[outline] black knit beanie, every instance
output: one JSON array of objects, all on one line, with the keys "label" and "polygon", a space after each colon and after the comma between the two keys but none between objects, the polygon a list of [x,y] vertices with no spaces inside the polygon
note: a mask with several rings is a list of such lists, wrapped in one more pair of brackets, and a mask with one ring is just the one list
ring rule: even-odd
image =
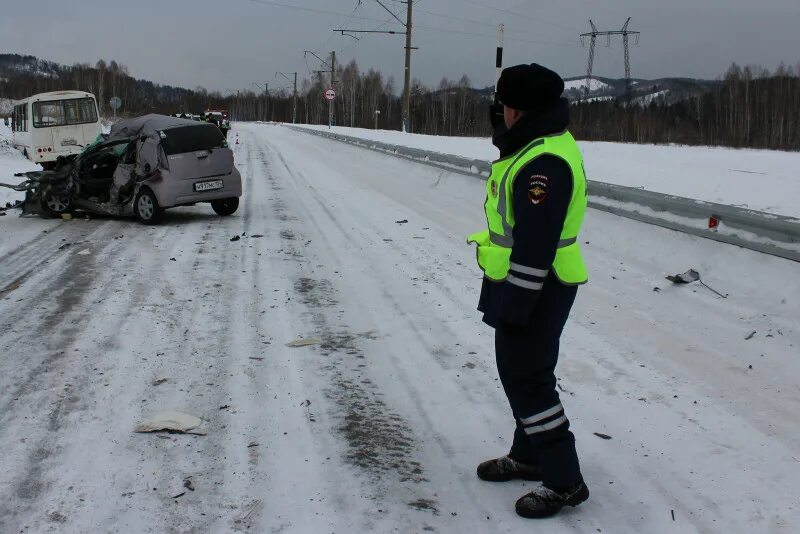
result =
[{"label": "black knit beanie", "polygon": [[497,84],[497,96],[499,101],[506,106],[523,111],[542,111],[554,107],[559,101],[564,89],[564,82],[556,72],[535,63],[512,66],[503,70]]}]

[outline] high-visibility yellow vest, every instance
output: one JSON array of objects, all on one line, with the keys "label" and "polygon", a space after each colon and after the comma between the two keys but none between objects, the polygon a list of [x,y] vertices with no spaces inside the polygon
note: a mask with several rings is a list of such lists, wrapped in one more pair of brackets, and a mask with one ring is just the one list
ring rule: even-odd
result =
[{"label": "high-visibility yellow vest", "polygon": [[568,131],[561,134],[538,138],[513,154],[494,162],[487,184],[487,194],[485,206],[488,229],[469,236],[468,242],[477,244],[477,260],[486,277],[495,281],[504,281],[508,275],[511,251],[514,243],[512,233],[515,223],[513,204],[514,181],[519,171],[536,158],[546,154],[558,157],[567,163],[571,171],[573,183],[572,193],[552,269],[562,284],[577,285],[588,282],[588,274],[577,239],[585,213],[587,202],[586,180],[582,157],[576,142]]}]

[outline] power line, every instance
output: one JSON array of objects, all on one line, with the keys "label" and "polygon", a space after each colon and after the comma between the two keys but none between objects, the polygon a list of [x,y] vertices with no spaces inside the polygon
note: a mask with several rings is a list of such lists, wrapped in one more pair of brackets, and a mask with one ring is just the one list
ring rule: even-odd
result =
[{"label": "power line", "polygon": [[[247,0],[253,3],[303,11],[340,17],[347,17],[347,13],[336,12],[302,6],[281,3],[268,0]],[[380,22],[381,19],[359,16],[352,16],[353,19],[376,22]]]},{"label": "power line", "polygon": [[506,9],[496,7],[492,5],[486,4],[473,0],[463,0],[467,3],[478,6],[516,17],[524,18],[538,24],[555,27],[569,31],[578,31],[578,29],[573,27],[568,27],[551,22],[545,21],[538,17],[534,17]]}]

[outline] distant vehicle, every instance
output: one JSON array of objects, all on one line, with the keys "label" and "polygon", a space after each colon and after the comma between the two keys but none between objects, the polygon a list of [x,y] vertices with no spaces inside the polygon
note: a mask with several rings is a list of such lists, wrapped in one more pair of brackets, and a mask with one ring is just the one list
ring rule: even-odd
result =
[{"label": "distant vehicle", "polygon": [[227,138],[228,131],[230,130],[230,123],[228,117],[228,112],[225,110],[206,110],[204,113],[206,120],[215,124],[218,126],[225,136]]},{"label": "distant vehicle", "polygon": [[136,118],[121,120],[113,125],[109,134],[74,158],[60,158],[54,169],[16,174],[28,178],[22,184],[8,187],[27,193],[22,213],[37,213],[44,216],[57,216],[78,209],[100,214],[118,216],[135,216],[144,224],[156,224],[161,219],[164,209],[207,202],[218,215],[231,215],[237,210],[242,192],[241,176],[234,164],[233,153],[218,128],[212,124],[168,116],[152,114]]},{"label": "distant vehicle", "polygon": [[52,168],[59,157],[68,157],[77,155],[101,133],[101,128],[95,96],[91,93],[80,91],[59,91],[39,94],[14,103],[11,118],[14,146],[22,152],[25,157],[47,169]]}]

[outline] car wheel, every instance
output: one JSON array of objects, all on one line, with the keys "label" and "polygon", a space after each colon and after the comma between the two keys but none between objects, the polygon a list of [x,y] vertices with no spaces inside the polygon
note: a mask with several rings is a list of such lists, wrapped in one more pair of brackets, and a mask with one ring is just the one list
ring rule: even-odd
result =
[{"label": "car wheel", "polygon": [[163,209],[159,206],[158,201],[154,193],[148,188],[142,187],[136,196],[133,208],[136,216],[140,222],[149,225],[157,224],[160,220],[163,214]]},{"label": "car wheel", "polygon": [[218,215],[223,216],[227,216],[231,215],[237,211],[239,203],[239,198],[234,197],[225,199],[211,201],[211,207]]},{"label": "car wheel", "polygon": [[50,192],[43,192],[40,203],[43,214],[50,217],[61,217],[62,214],[67,213],[71,210],[72,205],[70,196],[67,194],[54,194]]}]

